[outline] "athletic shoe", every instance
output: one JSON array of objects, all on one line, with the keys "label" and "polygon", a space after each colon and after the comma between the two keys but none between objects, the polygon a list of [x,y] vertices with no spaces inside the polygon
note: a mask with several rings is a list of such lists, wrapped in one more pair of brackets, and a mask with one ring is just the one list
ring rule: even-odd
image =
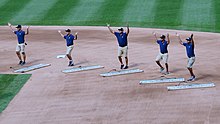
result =
[{"label": "athletic shoe", "polygon": [[20,65],[24,62],[20,61],[19,64]]},{"label": "athletic shoe", "polygon": [[121,69],[123,69],[124,65],[123,63],[121,66]]},{"label": "athletic shoe", "polygon": [[73,61],[69,61],[69,65],[67,66],[73,66],[74,65]]},{"label": "athletic shoe", "polygon": [[124,68],[124,69],[128,69],[128,68],[127,64]]},{"label": "athletic shoe", "polygon": [[166,72],[163,74],[167,75],[171,73],[170,72]]},{"label": "athletic shoe", "polygon": [[74,66],[74,65],[73,61],[69,61],[69,65],[67,66]]},{"label": "athletic shoe", "polygon": [[164,68],[160,68],[160,69],[161,74],[164,70]]},{"label": "athletic shoe", "polygon": [[26,62],[24,60],[21,64],[22,66],[26,64]]},{"label": "athletic shoe", "polygon": [[193,81],[197,78],[195,76],[191,76],[187,81]]}]

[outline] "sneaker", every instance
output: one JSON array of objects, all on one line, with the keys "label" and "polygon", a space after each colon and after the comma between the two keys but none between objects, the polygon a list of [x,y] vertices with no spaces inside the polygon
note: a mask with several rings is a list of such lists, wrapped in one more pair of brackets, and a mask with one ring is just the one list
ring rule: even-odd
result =
[{"label": "sneaker", "polygon": [[73,61],[69,61],[68,67],[69,66],[73,66],[74,65]]},{"label": "sneaker", "polygon": [[127,64],[124,68],[124,69],[128,69],[128,68]]},{"label": "sneaker", "polygon": [[164,70],[164,68],[160,68],[160,69],[161,74]]},{"label": "sneaker", "polygon": [[193,81],[197,78],[195,76],[191,76],[187,81]]},{"label": "sneaker", "polygon": [[20,61],[19,64],[20,65],[24,62]]},{"label": "sneaker", "polygon": [[166,72],[163,74],[167,75],[171,73],[170,72]]},{"label": "sneaker", "polygon": [[123,69],[124,65],[123,63],[121,66],[121,69]]},{"label": "sneaker", "polygon": [[74,66],[74,63],[73,63],[68,66]]},{"label": "sneaker", "polygon": [[26,64],[26,62],[24,61],[19,65],[23,65],[22,66]]}]

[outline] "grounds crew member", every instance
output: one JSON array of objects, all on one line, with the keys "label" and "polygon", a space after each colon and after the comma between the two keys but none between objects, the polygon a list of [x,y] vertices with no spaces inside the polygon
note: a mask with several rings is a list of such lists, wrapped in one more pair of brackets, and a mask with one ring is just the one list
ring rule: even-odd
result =
[{"label": "grounds crew member", "polygon": [[191,34],[191,36],[187,38],[186,39],[187,42],[182,42],[182,41],[179,34],[176,34],[177,38],[178,36],[179,42],[180,44],[186,47],[186,51],[188,59],[187,68],[189,70],[191,77],[186,81],[194,81],[196,78],[193,72],[193,69],[192,68],[195,61],[195,55],[194,50],[195,46],[193,36],[193,34]]},{"label": "grounds crew member", "polygon": [[[17,31],[14,31],[11,24],[9,22],[8,25],[11,29],[13,33],[17,35],[18,43],[16,47],[16,53],[20,61],[19,60],[19,65],[24,65],[26,62],[25,46],[26,45],[27,45],[25,42],[25,35],[28,35],[29,33],[29,25],[27,28],[27,32],[26,32],[22,30],[22,26],[21,25],[17,25],[17,27],[16,25]],[[22,57],[21,55],[22,53]]]},{"label": "grounds crew member", "polygon": [[[118,45],[118,59],[121,65],[120,68],[123,69],[127,69],[128,67],[128,42],[127,38],[129,33],[129,27],[127,24],[127,33],[126,31],[125,33],[123,28],[119,28],[118,31],[120,32],[116,32],[114,31],[110,28],[110,24],[107,24],[107,26],[110,32],[116,36],[118,43],[119,47]],[[126,64],[125,66],[122,60],[122,56],[126,57],[125,58]]]},{"label": "grounds crew member", "polygon": [[69,62],[68,66],[74,66],[74,64],[73,60],[71,56],[71,52],[72,52],[74,46],[74,42],[72,41],[77,40],[77,34],[78,34],[76,31],[75,36],[71,34],[71,30],[69,29],[64,30],[66,31],[66,35],[63,35],[60,30],[58,30],[59,34],[65,39],[66,39],[66,44],[67,48],[66,53],[67,58],[68,56]]}]

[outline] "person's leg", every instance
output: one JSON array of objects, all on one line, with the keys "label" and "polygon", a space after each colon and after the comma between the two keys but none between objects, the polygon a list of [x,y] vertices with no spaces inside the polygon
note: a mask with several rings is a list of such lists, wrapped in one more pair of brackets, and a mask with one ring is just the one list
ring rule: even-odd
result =
[{"label": "person's leg", "polygon": [[166,72],[169,73],[168,67],[168,63],[165,63],[166,68]]},{"label": "person's leg", "polygon": [[122,47],[119,47],[118,50],[118,59],[121,65],[120,68],[123,69],[124,65],[122,59],[123,52]]},{"label": "person's leg", "polygon": [[192,57],[188,59],[188,61],[187,68],[190,73],[191,77],[187,80],[190,81],[196,80],[195,79],[196,77],[195,76],[193,72],[193,71],[192,67],[195,61],[195,57]]},{"label": "person's leg", "polygon": [[126,65],[124,69],[128,69],[128,56],[127,58],[128,52],[128,47],[126,47],[128,46],[124,47],[123,53],[124,53]]},{"label": "person's leg", "polygon": [[74,66],[73,60],[71,54],[73,47],[74,46],[68,46],[67,49],[66,55],[69,60],[69,65],[67,66]]},{"label": "person's leg", "polygon": [[159,67],[160,67],[160,68],[161,73],[164,69],[164,68],[160,63],[160,62],[162,58],[162,54],[160,52],[156,58],[156,62]]},{"label": "person's leg", "polygon": [[187,68],[189,71],[191,76],[195,76],[193,72],[193,69],[191,68]]},{"label": "person's leg", "polygon": [[16,53],[20,61],[22,61],[21,54],[20,56],[20,51],[16,51]]},{"label": "person's leg", "polygon": [[166,70],[166,74],[169,74],[168,63],[168,53],[167,53],[163,55],[163,59],[165,63]]},{"label": "person's leg", "polygon": [[22,64],[22,59],[20,53],[21,49],[19,45],[17,45],[16,48],[16,54],[20,61],[19,60],[19,64]]}]

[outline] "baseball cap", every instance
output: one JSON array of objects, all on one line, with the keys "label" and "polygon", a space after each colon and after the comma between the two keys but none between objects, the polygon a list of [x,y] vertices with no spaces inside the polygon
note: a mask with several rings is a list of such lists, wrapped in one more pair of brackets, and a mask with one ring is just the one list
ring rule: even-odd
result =
[{"label": "baseball cap", "polygon": [[71,32],[71,30],[69,29],[64,30],[67,32]]},{"label": "baseball cap", "polygon": [[21,28],[22,26],[21,25],[17,25],[16,28]]},{"label": "baseball cap", "polygon": [[124,31],[124,29],[122,28],[117,29],[120,31]]},{"label": "baseball cap", "polygon": [[186,38],[187,41],[191,41],[191,37],[187,37],[189,38]]},{"label": "baseball cap", "polygon": [[161,39],[165,39],[166,36],[165,35],[161,35],[160,37]]}]

